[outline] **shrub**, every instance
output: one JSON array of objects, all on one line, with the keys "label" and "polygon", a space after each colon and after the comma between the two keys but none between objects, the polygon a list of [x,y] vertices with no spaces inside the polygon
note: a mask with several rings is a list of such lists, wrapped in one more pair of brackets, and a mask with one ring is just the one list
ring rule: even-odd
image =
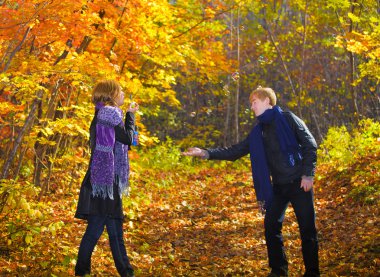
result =
[{"label": "shrub", "polygon": [[347,194],[350,198],[365,204],[373,204],[379,201],[380,193],[380,123],[370,119],[365,119],[359,122],[358,127],[353,129],[350,133],[345,126],[341,127],[334,127],[330,128],[318,151],[318,155],[319,163],[318,168],[324,168],[324,170],[319,170],[318,175],[318,179],[328,178],[332,181],[342,185],[350,185],[351,191]]},{"label": "shrub", "polygon": [[351,135],[345,126],[330,128],[318,151],[318,158],[320,162],[326,163],[330,163],[348,166],[361,157],[378,153],[380,153],[380,123],[370,119],[365,119],[359,122],[358,127],[353,129]]}]

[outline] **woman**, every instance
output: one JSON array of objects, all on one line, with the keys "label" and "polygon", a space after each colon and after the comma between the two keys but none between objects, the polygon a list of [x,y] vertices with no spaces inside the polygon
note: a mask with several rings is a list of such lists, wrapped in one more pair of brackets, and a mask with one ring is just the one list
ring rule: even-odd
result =
[{"label": "woman", "polygon": [[113,80],[105,80],[100,82],[94,87],[92,100],[95,105],[95,114],[90,127],[90,139],[91,153],[90,164],[82,183],[75,218],[87,220],[87,227],[80,244],[75,272],[75,276],[82,276],[91,273],[91,255],[106,225],[109,238],[110,245],[115,265],[120,276],[127,277],[134,276],[134,271],[131,265],[124,245],[122,224],[123,220],[122,201],[122,193],[128,194],[129,163],[128,158],[128,149],[132,142],[135,125],[134,114],[140,107],[136,104],[129,107],[123,125],[123,113],[119,107],[124,103],[124,94],[119,84]]}]

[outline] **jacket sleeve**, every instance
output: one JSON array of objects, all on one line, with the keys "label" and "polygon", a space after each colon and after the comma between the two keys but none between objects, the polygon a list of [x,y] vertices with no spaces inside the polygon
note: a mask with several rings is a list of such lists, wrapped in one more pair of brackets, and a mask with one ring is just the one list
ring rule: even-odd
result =
[{"label": "jacket sleeve", "polygon": [[306,125],[300,118],[293,114],[294,113],[288,112],[290,113],[285,113],[287,119],[293,131],[295,132],[296,138],[301,147],[302,161],[302,176],[315,176],[315,171],[317,159],[317,144],[313,136],[309,130]]},{"label": "jacket sleeve", "polygon": [[135,118],[134,113],[128,112],[126,114],[125,123],[124,127],[119,125],[115,126],[115,139],[120,142],[124,144],[131,145],[133,138],[133,134],[135,127]]},{"label": "jacket sleeve", "polygon": [[210,161],[211,160],[225,160],[234,161],[248,154],[249,152],[249,147],[248,136],[247,138],[240,142],[229,147],[223,147],[210,149],[206,149],[208,152]]}]

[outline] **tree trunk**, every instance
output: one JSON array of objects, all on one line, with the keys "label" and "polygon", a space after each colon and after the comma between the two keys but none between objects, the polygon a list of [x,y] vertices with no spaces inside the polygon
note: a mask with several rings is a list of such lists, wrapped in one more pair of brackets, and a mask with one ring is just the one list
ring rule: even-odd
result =
[{"label": "tree trunk", "polygon": [[230,127],[229,129],[230,123],[231,105],[230,100],[231,102],[231,94],[229,90],[230,81],[230,77],[229,76],[228,83],[228,84],[224,86],[224,90],[227,95],[226,100],[226,111],[224,129],[224,147],[228,146],[230,143],[229,144],[230,138],[230,132],[229,134]]},{"label": "tree trunk", "polygon": [[[238,143],[240,138],[239,131],[239,106],[240,86],[240,78],[237,78],[236,83],[237,81],[235,100],[235,127],[235,138],[233,142]],[[237,60],[238,68],[237,72],[240,73],[240,9],[238,6],[237,25]]]},{"label": "tree trunk", "polygon": [[[224,145],[225,147],[229,145],[230,143],[230,139],[231,133],[229,132],[230,130],[231,107],[231,94],[229,89],[230,89],[231,82],[231,78],[229,75],[227,85],[224,86],[223,89],[227,95],[226,100],[226,117],[224,127]],[[233,12],[231,9],[230,16],[230,53],[231,53],[229,57],[231,59],[233,48]]]},{"label": "tree trunk", "polygon": [[323,140],[323,136],[321,131],[320,128],[318,120],[316,117],[315,113],[312,109],[311,111],[311,115],[317,130],[317,134],[320,142]]},{"label": "tree trunk", "polygon": [[[58,64],[61,60],[66,58],[69,52],[68,50],[64,50],[63,52],[57,59],[54,63],[54,65]],[[66,47],[67,45],[70,49],[72,46],[72,39],[68,39],[66,42]]]},{"label": "tree trunk", "polygon": [[10,135],[9,141],[6,147],[5,156],[6,157],[8,157],[10,153],[11,152],[14,145],[15,131],[15,126],[14,119],[13,116],[10,120],[10,126],[9,126],[11,134]]},{"label": "tree trunk", "polygon": [[304,75],[305,55],[305,50],[307,35],[307,16],[308,0],[306,0],[304,13],[303,24],[303,31],[302,50],[301,65],[300,72],[299,91],[297,102],[299,109],[298,111],[301,118],[303,117],[302,112],[301,106],[302,100],[302,95],[304,88]]},{"label": "tree trunk", "polygon": [[59,134],[55,149],[54,150],[53,157],[52,155],[51,160],[53,161],[49,162],[48,171],[48,175],[45,182],[41,187],[40,193],[38,197],[38,201],[40,201],[42,197],[45,193],[49,191],[51,175],[54,167],[54,161],[57,155],[62,138],[62,134]]},{"label": "tree trunk", "polygon": [[[264,18],[263,20],[264,24],[262,24],[263,28],[266,30],[273,45],[274,46],[279,57],[282,65],[284,69],[285,73],[287,77],[294,97],[297,97],[297,94],[294,86],[293,81],[287,66],[283,57],[281,51],[280,47],[276,44],[274,37],[271,31],[271,29],[265,18],[265,12],[264,14]],[[298,107],[298,113],[301,113],[300,109],[302,108]]]},{"label": "tree trunk", "polygon": [[[14,174],[14,179],[17,179],[21,168],[23,159],[28,148],[26,147],[24,147],[24,149],[20,151],[20,157],[19,155],[18,165],[16,170]],[[33,124],[34,123],[31,123],[31,127]]]},{"label": "tree trunk", "polygon": [[[352,98],[352,104],[354,112],[354,117],[357,118],[359,114],[359,111],[357,101],[357,93],[356,89],[354,85],[355,75],[355,60],[354,53],[350,52],[349,53],[350,70],[349,77],[350,82],[349,86],[350,90],[350,94]],[[356,2],[357,1],[353,1],[351,4],[351,12],[353,15],[355,8],[354,2],[355,4]],[[353,29],[353,22],[350,18],[350,23],[349,32],[352,33]]]},{"label": "tree trunk", "polygon": [[[38,197],[38,201],[40,201],[42,197],[45,193],[49,191],[51,176],[52,172],[54,168],[54,162],[60,149],[61,141],[62,143],[63,135],[59,134],[57,139],[56,140],[55,148],[54,148],[52,157],[48,160],[47,165],[48,163],[48,175],[43,185],[42,185],[40,193]],[[72,89],[68,87],[69,93],[67,94],[66,103],[66,107],[70,107],[70,101],[72,93]],[[66,117],[66,111],[63,111],[62,116],[63,119],[67,118]],[[57,90],[58,92],[58,88],[57,86]]]},{"label": "tree trunk", "polygon": [[83,53],[85,51],[92,40],[92,38],[88,36],[85,36],[82,41],[80,46],[76,49],[76,52],[79,54]]},{"label": "tree trunk", "polygon": [[[40,182],[42,170],[42,169],[47,166],[43,163],[46,155],[47,147],[46,145],[41,145],[37,142],[35,145],[35,153],[36,153],[34,177],[34,184],[37,186],[41,186],[41,182]],[[53,118],[55,110],[56,99],[58,95],[58,91],[62,81],[62,79],[58,80],[49,100],[48,106],[46,114],[45,119],[47,119],[44,123],[43,122],[42,128],[46,127],[48,118],[49,119]],[[42,136],[38,133],[38,137]]]},{"label": "tree trunk", "polygon": [[21,130],[18,135],[16,139],[12,150],[7,160],[4,164],[2,171],[1,176],[2,179],[6,179],[8,176],[8,171],[15,157],[17,150],[20,145],[25,134],[31,122],[33,121],[35,112],[43,94],[43,90],[37,91],[37,95],[32,104],[31,109],[22,129]]}]

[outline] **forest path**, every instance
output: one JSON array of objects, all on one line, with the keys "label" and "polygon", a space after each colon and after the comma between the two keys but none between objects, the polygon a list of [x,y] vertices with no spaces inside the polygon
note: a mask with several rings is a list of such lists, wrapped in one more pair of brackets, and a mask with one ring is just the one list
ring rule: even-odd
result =
[{"label": "forest path", "polygon": [[249,174],[242,175],[242,171],[232,170],[212,170],[208,169],[187,177],[181,176],[162,176],[163,180],[167,178],[172,181],[170,185],[163,185],[155,190],[147,193],[151,194],[152,202],[141,211],[141,222],[136,226],[143,234],[132,233],[132,241],[140,241],[139,257],[145,256],[146,260],[140,259],[136,266],[143,275],[160,276],[206,276],[239,275],[264,276],[268,271],[267,267],[266,250],[263,229],[263,218],[256,207],[254,191]]},{"label": "forest path", "polygon": [[[263,217],[258,210],[250,172],[245,168],[229,167],[227,162],[227,166],[194,170],[166,170],[146,169],[132,176],[132,188],[131,197],[125,198],[124,209],[126,220],[124,227],[127,252],[138,276],[266,276],[269,272],[264,235]],[[346,177],[341,177],[338,173],[315,182],[315,202],[320,249],[319,253],[322,276],[380,276],[379,207],[376,201],[372,204],[363,204],[354,200],[349,196],[353,188]],[[86,225],[83,221],[73,219],[73,215],[67,213],[67,208],[70,204],[74,213],[76,204],[66,198],[67,205],[56,201],[56,220],[62,220],[65,224],[55,237],[45,237],[46,244],[69,252],[70,259],[64,257],[63,253],[53,253],[53,257],[37,255],[39,264],[28,264],[29,257],[18,258],[24,260],[30,270],[21,276],[51,276],[48,272],[54,272],[56,276],[72,276],[78,247]],[[283,227],[283,234],[289,262],[289,276],[302,276],[304,270],[298,226],[292,208],[288,207]],[[118,276],[113,261],[106,232],[104,232],[92,256],[92,276]],[[57,259],[57,268],[45,268],[43,275],[37,274],[43,263],[43,259]],[[35,252],[41,252],[52,251],[35,248]],[[59,260],[64,260],[68,263],[64,268]],[[24,268],[17,268],[18,273]]]},{"label": "forest path", "polygon": [[[140,211],[140,215],[128,240],[132,243],[134,250],[130,254],[138,276],[266,276],[269,272],[264,235],[263,217],[258,210],[250,173],[245,170],[228,169],[206,169],[194,174],[167,173],[157,176],[156,189],[143,192],[150,197],[150,205],[144,205]],[[315,203],[320,244],[320,268],[323,276],[379,276],[379,227],[377,217],[379,210],[378,205],[361,206],[349,200],[347,196],[350,188],[346,186],[337,187],[339,182],[345,182],[333,175],[331,180],[317,181],[315,189]],[[304,270],[298,226],[293,210],[289,206],[283,226],[283,232],[289,265],[290,276],[302,276]]]}]

